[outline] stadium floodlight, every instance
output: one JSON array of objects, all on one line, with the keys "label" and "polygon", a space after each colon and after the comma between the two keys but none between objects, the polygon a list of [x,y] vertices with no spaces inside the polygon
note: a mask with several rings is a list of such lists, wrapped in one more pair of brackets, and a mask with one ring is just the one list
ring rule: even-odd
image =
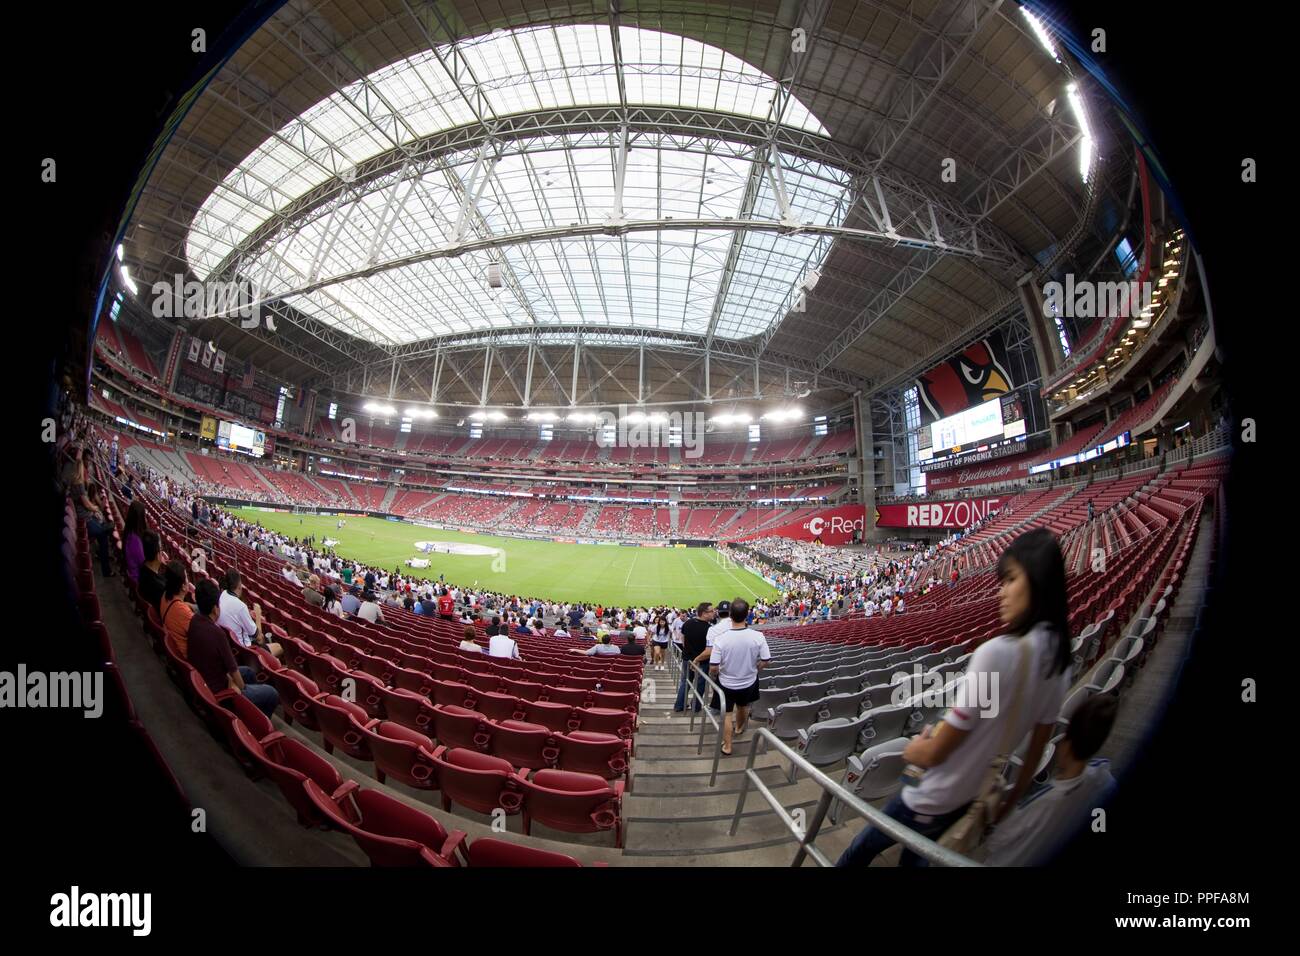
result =
[{"label": "stadium floodlight", "polygon": [[730,424],[746,424],[752,421],[752,416],[747,413],[723,413],[712,417],[711,421],[717,424],[727,425]]},{"label": "stadium floodlight", "polygon": [[1052,57],[1055,62],[1060,63],[1060,58],[1057,52],[1050,34],[1042,22],[1025,6],[1021,6],[1020,10],[1028,22],[1033,32],[1043,47]]},{"label": "stadium floodlight", "polygon": [[1067,94],[1080,129],[1080,171],[1082,180],[1087,183],[1092,160],[1093,142],[1081,94],[1076,83],[1071,83],[1067,88]]},{"label": "stadium floodlight", "polygon": [[496,421],[504,421],[507,417],[506,413],[499,410],[495,410],[487,413],[487,417],[491,420]]},{"label": "stadium floodlight", "polygon": [[803,410],[797,406],[792,406],[782,409],[774,409],[766,413],[761,416],[763,420],[778,421],[794,421],[803,417]]},{"label": "stadium floodlight", "polygon": [[546,411],[542,412],[529,412],[526,417],[528,421],[553,422],[558,419],[558,415],[553,412]]},{"label": "stadium floodlight", "polygon": [[[646,420],[650,422],[663,422],[668,421],[668,415],[663,412],[653,412],[646,415]],[[678,426],[678,430],[680,430],[680,426]]]},{"label": "stadium floodlight", "polygon": [[130,275],[128,267],[124,263],[119,265],[119,271],[123,282],[133,295],[138,294],[138,286]]},{"label": "stadium floodlight", "polygon": [[432,409],[411,406],[406,409],[405,413],[408,418],[420,418],[429,419],[438,417],[437,412]]},{"label": "stadium floodlight", "polygon": [[124,246],[119,243],[116,248],[116,255],[119,262],[124,262]]},{"label": "stadium floodlight", "polygon": [[377,414],[390,415],[396,414],[396,407],[385,403],[373,401],[368,401],[363,406],[363,410],[369,412]]},{"label": "stadium floodlight", "polygon": [[646,416],[644,412],[638,411],[634,411],[629,413],[625,416],[625,420],[629,423],[636,424],[642,423],[646,420]]}]

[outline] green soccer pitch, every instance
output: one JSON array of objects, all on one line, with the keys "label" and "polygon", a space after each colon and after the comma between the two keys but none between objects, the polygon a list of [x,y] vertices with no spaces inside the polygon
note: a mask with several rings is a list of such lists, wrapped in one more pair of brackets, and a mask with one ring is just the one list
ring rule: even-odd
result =
[{"label": "green soccer pitch", "polygon": [[[251,508],[234,508],[232,514],[294,538],[315,535],[318,547],[326,538],[337,539],[336,554],[374,566],[436,581],[441,573],[453,584],[551,600],[646,606],[667,604],[680,607],[735,598],[773,597],[777,593],[767,582],[741,567],[721,568],[715,550],[698,548],[653,548],[568,544],[433,529],[371,517],[347,516],[343,529],[336,529],[337,517],[259,511]],[[419,553],[414,544],[419,541],[462,543],[504,551],[503,558],[494,554],[479,556]],[[415,556],[431,560],[428,569],[407,568],[403,562]]]}]

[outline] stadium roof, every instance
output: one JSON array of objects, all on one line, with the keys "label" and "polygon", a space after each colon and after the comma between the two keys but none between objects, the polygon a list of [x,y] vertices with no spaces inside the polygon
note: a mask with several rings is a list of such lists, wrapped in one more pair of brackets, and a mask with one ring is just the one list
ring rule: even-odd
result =
[{"label": "stadium roof", "polygon": [[[252,281],[282,320],[276,333],[239,331],[236,319],[204,328],[235,353],[335,387],[373,382],[379,369],[463,348],[499,349],[580,340],[595,348],[676,351],[754,367],[754,388],[781,370],[850,392],[899,380],[1014,310],[1016,280],[1071,244],[1107,176],[1104,161],[1086,184],[1079,179],[1081,129],[1065,95],[1072,76],[1044,47],[1015,3],[952,0],[722,3],[705,0],[632,2],[311,2],[293,0],[270,17],[198,94],[145,186],[125,245],[132,272],[146,283],[184,271],[202,279]],[[1092,133],[1101,160],[1126,163],[1094,117]],[[403,368],[412,380],[429,370]]]}]

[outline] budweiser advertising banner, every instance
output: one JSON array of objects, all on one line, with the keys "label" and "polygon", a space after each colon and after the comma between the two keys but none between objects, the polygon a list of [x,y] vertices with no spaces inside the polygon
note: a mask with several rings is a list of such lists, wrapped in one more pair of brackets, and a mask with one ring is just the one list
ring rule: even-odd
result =
[{"label": "budweiser advertising banner", "polygon": [[926,476],[926,489],[933,491],[998,483],[1028,478],[1029,468],[1034,458],[1042,454],[1041,450],[989,461],[969,464],[948,469],[928,472]]},{"label": "budweiser advertising banner", "polygon": [[756,537],[779,536],[806,541],[819,541],[824,544],[835,545],[851,543],[855,531],[865,533],[865,509],[863,505],[857,504],[823,509],[810,516],[806,516],[797,521],[738,539],[743,540]]},{"label": "budweiser advertising banner", "polygon": [[999,497],[981,499],[904,504],[880,504],[876,510],[876,527],[944,529],[961,529],[976,523],[998,508],[1004,499]]}]

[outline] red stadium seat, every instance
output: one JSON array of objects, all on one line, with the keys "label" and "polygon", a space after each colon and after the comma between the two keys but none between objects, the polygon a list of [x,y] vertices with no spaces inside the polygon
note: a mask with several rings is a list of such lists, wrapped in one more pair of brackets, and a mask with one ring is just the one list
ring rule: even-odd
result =
[{"label": "red stadium seat", "polygon": [[409,691],[390,687],[383,694],[385,712],[390,720],[422,733],[430,733],[434,718],[434,705],[429,699]]},{"label": "red stadium seat", "polygon": [[450,748],[463,748],[481,750],[486,746],[490,738],[484,726],[486,719],[481,713],[462,707],[449,705],[434,707],[434,735],[440,745]]},{"label": "red stadium seat", "polygon": [[508,679],[502,680],[503,692],[511,694],[518,698],[528,701],[536,701],[543,695],[544,685],[534,681],[527,681]]},{"label": "red stadium seat", "polygon": [[616,779],[624,776],[628,768],[628,742],[615,734],[597,733],[579,730],[566,734],[556,734],[555,739],[558,750],[555,766],[566,771],[596,774],[605,779]]},{"label": "red stadium seat", "polygon": [[342,686],[342,681],[349,676],[349,670],[345,662],[329,654],[309,655],[307,661],[307,674],[317,685],[324,694],[339,694]]},{"label": "red stadium seat", "polygon": [[569,707],[586,707],[589,703],[593,692],[580,688],[547,686],[544,690],[544,698],[546,702],[565,705]]},{"label": "red stadium seat", "polygon": [[[358,670],[352,670],[344,680],[342,688],[344,699],[354,695],[354,702],[363,708],[370,718],[383,720],[388,718],[383,704],[388,689],[374,677]],[[350,686],[352,694],[347,693]]]},{"label": "red stadium seat", "polygon": [[[376,867],[459,866],[456,850],[465,841],[466,833],[458,830],[449,832],[434,818],[377,790],[356,789],[338,800],[311,782],[305,784],[306,792],[319,811],[333,826],[350,834]],[[356,814],[350,814],[343,808],[349,802],[355,806]]]},{"label": "red stadium seat", "polygon": [[232,689],[226,689],[215,695],[211,691],[198,671],[191,669],[187,675],[190,687],[189,700],[191,705],[207,725],[210,732],[217,739],[224,742],[230,738],[229,724],[237,720],[233,712],[223,707],[223,700],[243,695]]},{"label": "red stadium seat", "polygon": [[507,760],[464,748],[438,749],[435,757],[444,810],[449,810],[452,802],[480,813],[489,814],[498,808],[509,814],[518,813],[522,802],[523,771],[516,771]]},{"label": "red stadium seat", "polygon": [[558,753],[551,730],[541,725],[508,719],[492,725],[490,729],[491,737],[489,748],[492,755],[507,760],[514,767],[534,770],[553,766]]},{"label": "red stadium seat", "polygon": [[592,692],[591,706],[594,707],[635,712],[639,703],[639,693],[633,692],[619,692],[596,691]]},{"label": "red stadium seat", "polygon": [[435,704],[462,707],[466,706],[466,701],[472,698],[474,692],[467,684],[455,681],[440,681],[433,681],[431,698]]},{"label": "red stadium seat", "polygon": [[584,833],[614,830],[616,847],[622,847],[621,799],[624,788],[623,781],[608,782],[597,775],[556,770],[539,770],[531,778],[520,781],[524,789],[523,812],[524,834],[530,834],[533,820],[565,832]]},{"label": "red stadium seat", "polygon": [[523,712],[523,720],[530,723],[539,724],[553,731],[567,731],[575,709],[570,705],[545,702],[526,702]]},{"label": "red stadium seat", "polygon": [[276,784],[295,811],[300,824],[306,826],[322,826],[325,820],[305,793],[304,783],[310,779],[323,791],[333,796],[339,796],[345,788],[357,787],[354,781],[345,781],[331,763],[298,741],[277,733],[262,741],[258,740],[243,723],[236,721],[232,732],[241,752]]},{"label": "red stadium seat", "polygon": [[516,714],[521,712],[521,705],[514,696],[492,692],[476,692],[474,696],[474,709],[482,713],[490,720],[497,721],[514,719]]},{"label": "red stadium seat", "polygon": [[310,705],[312,700],[320,694],[319,689],[309,678],[294,670],[284,668],[278,671],[268,673],[269,681],[279,694],[285,721],[291,724],[296,720],[309,730],[319,731],[321,728]]},{"label": "red stadium seat", "polygon": [[382,784],[389,776],[413,788],[433,790],[439,789],[433,762],[434,744],[427,736],[398,723],[385,721],[363,730],[374,758],[376,779]]},{"label": "red stadium seat", "polygon": [[501,685],[501,679],[496,673],[471,673],[466,676],[466,683],[475,690],[482,692],[497,692]]},{"label": "red stadium seat", "polygon": [[276,732],[274,725],[268,717],[243,694],[232,694],[220,702],[236,719],[226,724],[227,741],[236,757],[250,775],[260,774],[260,767],[245,754],[235,738],[234,728],[236,724],[242,724],[256,740],[261,741]]},{"label": "red stadium seat", "polygon": [[405,668],[396,668],[389,666],[388,670],[392,679],[386,682],[394,687],[413,692],[428,697],[434,689],[435,681],[425,673]]},{"label": "red stadium seat", "polygon": [[324,739],[324,750],[332,754],[335,747],[358,760],[369,761],[373,759],[363,730],[377,723],[358,705],[331,694],[324,694],[311,701],[309,706],[317,721]]},{"label": "red stadium seat", "polygon": [[570,724],[570,729],[611,734],[616,734],[621,737],[627,738],[632,737],[635,715],[623,710],[595,707],[577,711],[576,717],[577,725]]}]

